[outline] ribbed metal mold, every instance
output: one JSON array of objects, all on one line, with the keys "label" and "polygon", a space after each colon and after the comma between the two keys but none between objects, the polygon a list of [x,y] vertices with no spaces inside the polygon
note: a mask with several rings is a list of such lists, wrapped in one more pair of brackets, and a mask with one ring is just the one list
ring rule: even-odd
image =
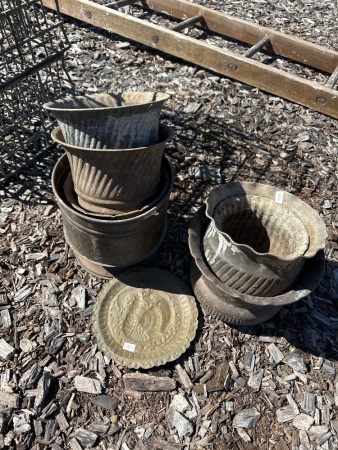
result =
[{"label": "ribbed metal mold", "polygon": [[[232,197],[219,203],[213,213],[213,218],[205,234],[203,242],[205,257],[213,271],[220,280],[236,290],[251,295],[277,295],[285,290],[296,278],[303,266],[305,259],[298,257],[303,255],[309,246],[309,238],[306,228],[299,219],[284,207],[277,208],[274,201],[267,199],[248,195]],[[243,244],[252,248],[250,252],[243,250]],[[289,259],[283,264],[279,259],[284,257]],[[275,256],[278,258],[270,258],[270,254]],[[242,244],[241,248],[236,244]]]},{"label": "ribbed metal mold", "polygon": [[205,257],[211,269],[220,280],[239,292],[262,296],[274,296],[282,293],[293,283],[302,269],[305,259],[311,257],[325,246],[326,229],[317,212],[296,197],[272,186],[246,182],[241,183],[227,183],[214,189],[210,194],[207,203],[206,215],[210,218],[210,223],[203,239],[203,246]]},{"label": "ribbed metal mold", "polygon": [[69,96],[46,103],[44,107],[56,118],[62,131],[65,141],[69,145],[94,149],[120,149],[150,146],[158,142],[159,120],[161,109],[165,101],[169,98],[168,94],[152,92],[127,92],[117,95],[105,93],[84,96]]},{"label": "ribbed metal mold", "polygon": [[258,253],[266,253],[277,256],[279,258],[292,259],[304,254],[307,250],[309,245],[309,237],[305,226],[301,220],[286,207],[268,198],[247,194],[225,199],[218,204],[213,213],[213,217],[216,227],[224,233],[228,234],[235,243],[249,246]]},{"label": "ribbed metal mold", "polygon": [[173,136],[172,130],[165,125],[160,125],[159,142],[151,146],[128,149],[89,149],[66,144],[60,128],[56,128],[52,133],[53,140],[63,146],[68,156],[75,189],[80,206],[93,213],[114,215],[142,209],[157,192],[159,188],[162,158],[165,145]]},{"label": "ribbed metal mold", "polygon": [[210,223],[209,218],[205,215],[206,209],[203,205],[192,219],[189,229],[189,248],[194,260],[191,269],[191,282],[195,295],[205,312],[215,318],[220,319],[230,324],[245,325],[261,323],[271,318],[280,310],[283,305],[294,303],[307,296],[317,287],[321,280],[324,272],[325,259],[323,250],[319,250],[311,258],[305,259],[304,265],[299,275],[291,287],[287,289],[285,293],[274,296],[255,296],[240,292],[232,288],[218,279],[208,265],[203,254],[203,238]]},{"label": "ribbed metal mold", "polygon": [[168,204],[173,182],[173,174],[168,160],[163,156],[163,174],[157,200],[154,200],[154,206],[150,207],[137,216],[118,220],[94,217],[83,214],[72,207],[67,198],[67,192],[63,190],[65,180],[70,171],[69,162],[66,154],[57,162],[52,175],[52,185],[63,219],[64,234],[69,245],[82,259],[90,264],[94,264],[98,271],[102,265],[102,270],[113,273],[114,269],[118,270],[138,263],[151,256],[161,243],[164,238],[166,229]]},{"label": "ribbed metal mold", "polygon": [[[100,214],[91,212],[81,207],[78,202],[78,197],[75,191],[71,171],[69,171],[66,176],[63,182],[63,191],[67,193],[65,196],[69,205],[80,213],[92,217],[102,219],[119,220],[126,219],[140,215],[150,208],[154,206],[158,200],[165,191],[167,187],[162,183],[160,183],[160,190],[153,196],[145,206],[140,209],[131,211],[129,212],[111,215],[112,214]],[[161,173],[161,178],[165,177],[165,166],[166,165],[162,164]]]}]

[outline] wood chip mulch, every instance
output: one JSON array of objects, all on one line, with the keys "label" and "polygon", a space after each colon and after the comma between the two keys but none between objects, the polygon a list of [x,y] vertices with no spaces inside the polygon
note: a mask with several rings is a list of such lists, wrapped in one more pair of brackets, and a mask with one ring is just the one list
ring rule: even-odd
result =
[{"label": "wood chip mulch", "polygon": [[[66,65],[79,93],[133,90],[155,90],[170,93],[171,97],[163,109],[162,120],[174,129],[175,137],[165,150],[175,171],[175,181],[168,212],[168,232],[157,259],[157,266],[175,273],[189,285],[190,257],[187,242],[189,221],[215,185],[229,181],[256,181],[275,185],[296,195],[318,211],[327,225],[326,267],[323,279],[316,291],[297,303],[284,307],[272,320],[250,327],[234,327],[200,314],[197,336],[188,351],[176,361],[155,369],[135,371],[120,367],[100,351],[90,329],[93,304],[105,281],[88,274],[77,263],[63,236],[62,219],[51,189],[50,174],[62,150],[56,149],[0,188],[0,448],[25,450],[60,449],[145,450],[203,449],[334,450],[338,445],[338,307],[338,242],[337,183],[338,121],[234,81],[65,17],[65,28],[72,46],[66,57]],[[338,6],[336,1],[233,1],[199,1],[205,5],[338,50],[337,29]],[[304,76],[311,78],[316,76],[305,67]]]}]

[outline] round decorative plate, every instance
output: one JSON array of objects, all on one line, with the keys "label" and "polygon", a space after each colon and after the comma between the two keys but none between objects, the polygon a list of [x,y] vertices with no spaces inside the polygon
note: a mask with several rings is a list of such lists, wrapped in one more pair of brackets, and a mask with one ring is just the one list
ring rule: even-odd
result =
[{"label": "round decorative plate", "polygon": [[94,308],[93,319],[93,331],[101,350],[114,359],[118,364],[132,368],[149,368],[161,365],[176,359],[188,348],[196,333],[198,312],[194,298],[183,281],[167,271],[152,267],[139,267],[120,273],[113,279],[107,282],[99,294]]}]

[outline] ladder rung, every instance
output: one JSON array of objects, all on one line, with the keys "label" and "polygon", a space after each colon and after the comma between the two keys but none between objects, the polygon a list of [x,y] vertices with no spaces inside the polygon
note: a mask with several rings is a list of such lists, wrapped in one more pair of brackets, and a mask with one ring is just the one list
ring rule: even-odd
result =
[{"label": "ladder rung", "polygon": [[130,5],[139,1],[140,0],[118,0],[111,3],[105,5],[106,7],[116,9],[126,6]]},{"label": "ladder rung", "polygon": [[195,24],[202,21],[203,19],[203,15],[196,15],[196,16],[189,18],[183,21],[178,24],[171,27],[170,26],[170,30],[175,31],[181,31],[186,28]]},{"label": "ladder rung", "polygon": [[334,87],[338,80],[338,65],[330,77],[327,83],[326,82],[326,87],[333,88],[335,88]]},{"label": "ladder rung", "polygon": [[244,56],[249,58],[262,49],[262,48],[270,43],[270,37],[266,37],[264,38],[245,52]]}]

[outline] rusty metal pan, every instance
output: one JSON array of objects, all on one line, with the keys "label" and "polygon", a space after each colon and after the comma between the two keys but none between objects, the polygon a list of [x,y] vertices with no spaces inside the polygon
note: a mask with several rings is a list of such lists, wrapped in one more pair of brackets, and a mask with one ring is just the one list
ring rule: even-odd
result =
[{"label": "rusty metal pan", "polygon": [[120,365],[136,369],[140,368],[147,369],[155,366],[159,366],[176,359],[184,353],[196,335],[198,312],[194,298],[183,281],[169,272],[155,267],[146,268],[141,267],[123,272],[105,284],[96,301],[93,313],[93,333],[97,339],[99,348]]},{"label": "rusty metal pan", "polygon": [[305,260],[303,268],[295,282],[285,293],[270,297],[256,296],[245,294],[231,288],[217,278],[211,270],[203,255],[203,237],[210,221],[205,214],[205,206],[202,206],[192,219],[189,229],[189,248],[194,260],[191,271],[191,281],[196,298],[200,302],[206,313],[210,313],[214,317],[232,324],[247,325],[260,323],[271,318],[280,310],[282,306],[296,302],[310,294],[319,284],[323,276],[325,261],[324,253],[321,249],[311,258]]}]

